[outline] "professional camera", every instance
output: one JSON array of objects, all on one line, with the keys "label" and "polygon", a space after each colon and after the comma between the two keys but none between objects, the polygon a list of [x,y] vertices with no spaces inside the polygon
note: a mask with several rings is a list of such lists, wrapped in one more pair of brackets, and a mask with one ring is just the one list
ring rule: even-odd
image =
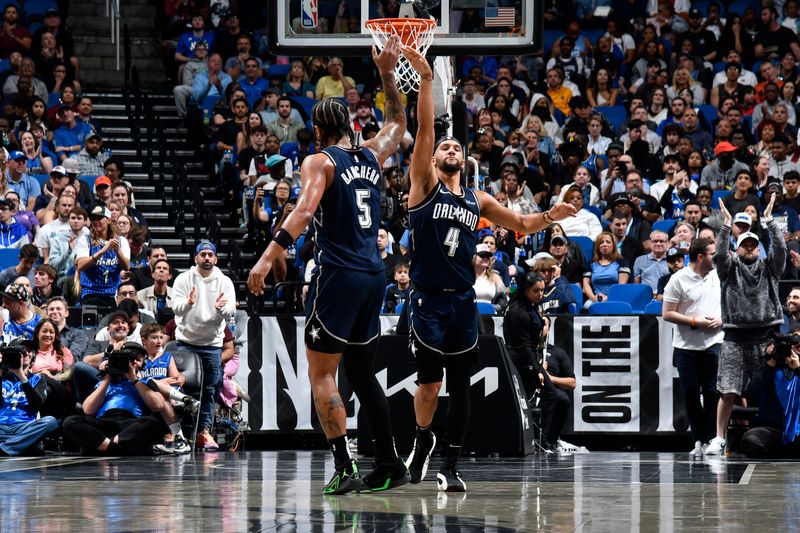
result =
[{"label": "professional camera", "polygon": [[776,335],[773,341],[773,348],[772,352],[768,357],[768,359],[774,359],[781,361],[785,358],[790,356],[792,351],[792,347],[800,343],[800,335]]},{"label": "professional camera", "polygon": [[0,367],[3,371],[10,370],[16,370],[22,368],[22,359],[26,352],[25,348],[20,345],[4,345],[0,347],[0,354],[2,354],[2,363],[0,363]]},{"label": "professional camera", "polygon": [[113,351],[108,356],[108,363],[106,369],[107,373],[111,376],[112,380],[119,380],[128,375],[130,367],[130,362],[136,359],[136,355],[133,351],[123,350],[121,351]]},{"label": "professional camera", "polygon": [[451,118],[449,114],[445,114],[435,118],[434,125],[435,134],[434,139],[440,139],[448,135],[448,131],[452,124]]}]

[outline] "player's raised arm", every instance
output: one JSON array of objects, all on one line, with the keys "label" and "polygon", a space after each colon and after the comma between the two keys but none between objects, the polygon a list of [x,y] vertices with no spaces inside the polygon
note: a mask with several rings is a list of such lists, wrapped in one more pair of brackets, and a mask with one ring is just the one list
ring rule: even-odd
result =
[{"label": "player's raised arm", "polygon": [[434,106],[432,88],[433,72],[425,57],[412,47],[403,47],[403,53],[411,65],[420,74],[420,89],[417,102],[417,117],[418,125],[410,167],[411,191],[410,204],[415,205],[424,199],[436,183],[437,179],[432,160],[435,140],[434,113]]},{"label": "player's raised arm", "polygon": [[256,264],[250,271],[247,284],[250,291],[256,295],[262,295],[264,287],[264,282],[270,271],[274,260],[282,257],[282,252],[291,245],[310,223],[328,185],[329,179],[333,173],[333,162],[325,155],[321,153],[306,157],[301,167],[302,188],[296,207],[286,219]]},{"label": "player's raised arm", "polygon": [[576,208],[571,204],[560,202],[544,213],[537,213],[525,215],[515,212],[503,206],[491,195],[483,191],[476,191],[481,208],[481,214],[497,225],[520,232],[529,234],[545,230],[549,224],[559,221],[576,214]]},{"label": "player's raised arm", "polygon": [[382,51],[378,54],[376,49],[373,45],[372,52],[373,59],[379,71],[385,96],[385,102],[384,125],[374,138],[362,143],[362,145],[371,149],[376,155],[379,165],[395,153],[406,131],[406,116],[405,111],[395,77],[394,70],[401,52],[400,38],[393,34],[388,40]]}]

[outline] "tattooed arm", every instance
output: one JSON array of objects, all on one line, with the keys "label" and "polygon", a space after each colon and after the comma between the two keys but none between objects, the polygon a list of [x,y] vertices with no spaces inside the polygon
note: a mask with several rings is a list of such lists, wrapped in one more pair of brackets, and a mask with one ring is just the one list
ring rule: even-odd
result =
[{"label": "tattooed arm", "polygon": [[385,119],[384,126],[374,138],[362,143],[362,146],[368,147],[375,153],[380,165],[389,157],[395,153],[406,131],[406,115],[394,74],[394,69],[400,54],[401,45],[398,37],[392,36],[379,55],[373,46],[372,54],[381,76],[383,88],[385,95]]}]

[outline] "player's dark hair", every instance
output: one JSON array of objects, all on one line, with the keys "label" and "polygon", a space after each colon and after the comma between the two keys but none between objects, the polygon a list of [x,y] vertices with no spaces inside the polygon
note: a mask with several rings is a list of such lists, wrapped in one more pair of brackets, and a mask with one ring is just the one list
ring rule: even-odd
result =
[{"label": "player's dark hair", "polygon": [[312,113],[313,124],[322,130],[323,139],[319,139],[324,143],[329,137],[334,137],[338,139],[347,136],[350,140],[351,144],[355,146],[355,139],[354,134],[350,126],[349,113],[346,106],[338,100],[333,98],[326,98],[313,106]]}]

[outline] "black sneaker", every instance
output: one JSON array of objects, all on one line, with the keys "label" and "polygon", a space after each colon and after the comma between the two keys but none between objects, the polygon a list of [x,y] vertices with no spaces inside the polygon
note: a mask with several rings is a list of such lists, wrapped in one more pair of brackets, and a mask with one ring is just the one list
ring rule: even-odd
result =
[{"label": "black sneaker", "polygon": [[[418,484],[423,480],[426,474],[431,456],[435,448],[436,442],[435,434],[431,431],[418,432],[411,453],[406,463],[410,476],[410,484]],[[430,440],[425,442],[427,439],[419,437],[430,434]]]},{"label": "black sneaker", "polygon": [[396,458],[395,462],[378,464],[373,471],[363,477],[363,484],[359,492],[377,492],[386,490],[406,484],[410,481],[410,476],[407,468],[405,464],[400,458]]},{"label": "black sneaker", "polygon": [[197,414],[201,406],[201,403],[193,397],[186,395],[181,400],[186,407],[191,413],[193,416]]},{"label": "black sneaker", "polygon": [[461,477],[460,473],[454,468],[449,468],[443,467],[437,475],[437,486],[439,491],[452,492],[466,492],[466,486]]},{"label": "black sneaker", "polygon": [[323,490],[323,494],[334,495],[344,494],[349,492],[356,491],[362,487],[362,479],[358,469],[358,465],[354,459],[350,459],[340,467],[337,467],[335,472],[332,478],[325,486]]}]

